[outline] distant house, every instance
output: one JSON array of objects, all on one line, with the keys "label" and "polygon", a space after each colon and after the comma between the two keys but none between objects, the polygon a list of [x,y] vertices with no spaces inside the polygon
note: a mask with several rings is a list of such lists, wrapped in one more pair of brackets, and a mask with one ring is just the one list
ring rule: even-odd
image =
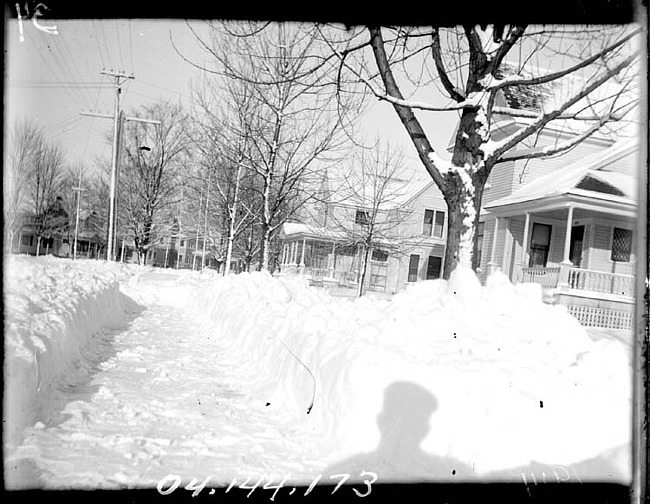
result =
[{"label": "distant house", "polygon": [[216,269],[220,267],[222,262],[217,259],[211,250],[212,238],[207,237],[206,247],[205,262],[202,261],[204,242],[204,236],[201,234],[178,234],[176,227],[172,233],[162,237],[154,244],[147,249],[147,264],[158,267],[182,269],[200,269],[202,264],[207,267]]},{"label": "distant house", "polygon": [[[394,201],[379,212],[378,221],[398,220],[397,225],[391,228],[391,234],[378,241],[371,251],[364,286],[365,290],[392,293],[402,290],[409,284],[428,279],[441,278],[446,238],[446,204],[439,190],[428,176],[423,177],[418,174],[412,180],[404,181],[405,189],[399,201]],[[280,269],[283,274],[300,274],[308,277],[312,283],[320,285],[355,288],[359,280],[362,262],[363,246],[350,243],[349,231],[343,233],[341,222],[348,222],[347,230],[365,225],[369,208],[334,201],[328,186],[326,174],[320,188],[323,198],[304,221],[284,223],[280,236],[282,249]]]},{"label": "distant house", "polygon": [[[62,257],[72,257],[74,252],[74,229],[69,227],[68,214],[57,201],[50,211],[52,225],[46,236],[42,237],[39,254],[43,255],[50,254]],[[77,257],[96,258],[100,257],[102,253],[104,240],[100,230],[101,225],[99,217],[93,212],[82,212],[80,214],[77,244]],[[36,255],[37,251],[37,224],[34,215],[29,212],[24,212],[20,218],[21,225],[12,246],[12,253],[18,253]]]}]

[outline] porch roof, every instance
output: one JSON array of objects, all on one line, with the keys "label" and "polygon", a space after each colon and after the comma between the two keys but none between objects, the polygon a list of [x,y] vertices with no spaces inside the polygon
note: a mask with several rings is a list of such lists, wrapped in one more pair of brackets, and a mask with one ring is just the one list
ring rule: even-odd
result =
[{"label": "porch roof", "polygon": [[281,233],[283,237],[296,237],[300,236],[305,237],[320,238],[330,240],[342,239],[342,233],[332,229],[311,225],[299,222],[288,222],[283,224]]},{"label": "porch roof", "polygon": [[604,152],[593,154],[566,167],[538,178],[512,194],[488,203],[484,207],[487,212],[501,215],[510,214],[523,211],[565,207],[572,203],[585,208],[591,207],[605,211],[627,214],[635,214],[637,206],[636,178],[617,171],[615,164],[618,159],[631,153],[637,149],[637,142],[629,141],[611,147]]}]

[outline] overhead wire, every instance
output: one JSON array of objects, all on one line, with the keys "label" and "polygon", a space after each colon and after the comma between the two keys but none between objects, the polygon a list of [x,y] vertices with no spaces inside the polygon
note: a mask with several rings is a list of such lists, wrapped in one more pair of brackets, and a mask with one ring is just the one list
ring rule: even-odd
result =
[{"label": "overhead wire", "polygon": [[[28,39],[39,56],[49,71],[52,76],[61,84],[62,81],[58,73],[54,69],[47,58],[43,55],[43,51],[41,49],[34,40],[36,37],[28,37]],[[64,88],[68,95],[77,107],[81,108],[82,106],[78,100],[77,95],[71,91],[70,87],[62,84],[63,89]]]},{"label": "overhead wire", "polygon": [[123,60],[122,53],[119,30],[118,27],[117,20],[114,20],[115,31],[116,35],[118,51],[118,55],[121,66],[121,70],[123,71],[127,70],[125,69]]}]

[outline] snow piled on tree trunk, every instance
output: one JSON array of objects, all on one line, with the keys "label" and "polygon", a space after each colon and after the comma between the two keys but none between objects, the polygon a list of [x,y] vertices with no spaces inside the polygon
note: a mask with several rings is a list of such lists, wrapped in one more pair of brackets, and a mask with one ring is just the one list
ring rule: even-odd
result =
[{"label": "snow piled on tree trunk", "polygon": [[[521,482],[519,468],[535,464],[561,465],[563,469],[630,444],[631,369],[627,352],[619,342],[591,340],[583,327],[561,307],[543,304],[540,285],[530,284],[512,285],[504,274],[494,273],[483,287],[470,269],[459,266],[448,280],[421,281],[388,301],[362,298],[352,301],[332,298],[298,278],[272,277],[267,273],[244,274],[207,281],[193,295],[190,306],[243,363],[258,374],[254,389],[271,414],[275,408],[292,411],[297,421],[317,430],[332,444],[331,461],[374,450],[387,436],[377,424],[388,387],[400,381],[428,391],[436,404],[420,449],[442,460],[456,460],[472,469],[462,475],[467,478],[487,478],[511,469],[516,480]],[[597,472],[587,464],[580,478],[612,478],[612,470]],[[400,455],[375,452],[372,460],[388,464]],[[617,477],[627,482],[630,469],[619,463]]]},{"label": "snow piled on tree trunk", "polygon": [[34,423],[40,402],[47,396],[54,379],[68,364],[80,356],[80,351],[103,326],[119,321],[123,312],[123,303],[118,284],[139,271],[137,266],[80,259],[75,261],[48,256],[34,257],[23,255],[5,256],[5,277],[4,297],[5,307],[4,430],[6,455],[20,442],[23,428]]}]

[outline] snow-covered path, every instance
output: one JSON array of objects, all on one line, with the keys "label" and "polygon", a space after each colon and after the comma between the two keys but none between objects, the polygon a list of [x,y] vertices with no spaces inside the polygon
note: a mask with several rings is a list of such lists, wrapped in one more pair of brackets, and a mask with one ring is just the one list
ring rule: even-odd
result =
[{"label": "snow-covered path", "polygon": [[210,483],[226,485],[235,477],[240,484],[249,476],[252,482],[262,477],[308,481],[323,469],[323,456],[316,437],[291,425],[287,417],[272,416],[260,401],[247,393],[246,384],[249,380],[235,362],[228,362],[222,356],[214,334],[204,328],[180,306],[163,301],[175,295],[176,277],[172,274],[149,273],[138,280],[138,302],[130,299],[124,321],[98,335],[82,359],[68,369],[42,407],[37,426],[27,429],[24,441],[15,454],[15,472],[45,488],[96,488],[132,486],[154,487],[168,474],[178,474],[184,482],[196,477],[200,482],[210,475]]}]

